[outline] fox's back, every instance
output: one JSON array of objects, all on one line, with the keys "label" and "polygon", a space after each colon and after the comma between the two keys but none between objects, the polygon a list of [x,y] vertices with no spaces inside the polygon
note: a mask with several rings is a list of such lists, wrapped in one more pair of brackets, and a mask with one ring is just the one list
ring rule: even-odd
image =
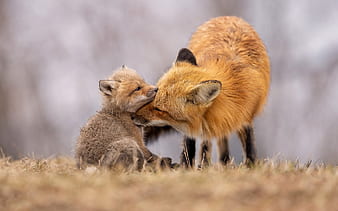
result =
[{"label": "fox's back", "polygon": [[203,24],[202,24],[192,36],[189,43],[189,48],[194,54],[197,60],[197,64],[201,66],[205,66],[216,61],[234,62],[234,63],[251,66],[255,68],[260,67],[260,70],[268,75],[269,69],[269,60],[263,43],[253,28],[246,22],[240,18],[231,16],[220,17],[214,18]]}]

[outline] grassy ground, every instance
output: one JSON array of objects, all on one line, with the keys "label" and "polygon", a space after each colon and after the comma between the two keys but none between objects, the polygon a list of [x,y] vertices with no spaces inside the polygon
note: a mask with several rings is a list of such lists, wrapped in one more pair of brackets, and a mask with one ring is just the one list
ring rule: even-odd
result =
[{"label": "grassy ground", "polygon": [[103,170],[94,172],[80,171],[75,168],[74,160],[67,158],[58,158],[46,160],[25,159],[14,161],[3,157],[0,161],[0,210],[188,210],[296,210],[338,210],[338,167],[312,166],[308,167],[289,162],[275,162],[269,161],[261,162],[251,169],[241,166],[230,165],[226,168],[214,166],[202,171],[193,170],[187,171],[179,170],[154,173],[155,172],[127,173],[118,174]]}]

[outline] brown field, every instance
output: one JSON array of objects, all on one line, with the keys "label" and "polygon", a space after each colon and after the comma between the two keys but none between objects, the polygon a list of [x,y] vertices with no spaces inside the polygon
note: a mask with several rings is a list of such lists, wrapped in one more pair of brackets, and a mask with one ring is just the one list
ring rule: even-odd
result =
[{"label": "brown field", "polygon": [[254,167],[249,169],[244,166],[230,165],[226,167],[215,166],[205,170],[191,170],[187,171],[181,170],[159,172],[123,173],[119,174],[104,170],[88,171],[77,170],[73,159],[63,157],[44,160],[31,159],[27,158],[15,161],[5,158],[0,159],[0,210],[188,210],[281,210],[338,210],[338,167],[321,165],[317,166],[301,165],[294,162],[280,161],[262,161]]}]

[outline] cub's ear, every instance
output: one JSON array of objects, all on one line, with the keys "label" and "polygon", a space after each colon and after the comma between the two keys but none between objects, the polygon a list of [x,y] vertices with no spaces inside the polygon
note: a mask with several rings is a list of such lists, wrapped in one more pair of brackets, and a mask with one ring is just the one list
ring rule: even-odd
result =
[{"label": "cub's ear", "polygon": [[186,48],[182,48],[179,52],[176,60],[176,64],[178,62],[187,62],[193,65],[197,66],[196,58],[195,57],[192,52],[188,49]]},{"label": "cub's ear", "polygon": [[116,81],[110,80],[100,80],[99,83],[99,88],[101,92],[107,95],[111,96],[114,89],[117,89],[118,85]]},{"label": "cub's ear", "polygon": [[207,104],[213,101],[219,94],[221,90],[222,84],[220,81],[216,80],[206,80],[208,81],[203,81],[199,84],[194,87],[190,93],[187,98],[187,102],[189,102],[195,104]]}]

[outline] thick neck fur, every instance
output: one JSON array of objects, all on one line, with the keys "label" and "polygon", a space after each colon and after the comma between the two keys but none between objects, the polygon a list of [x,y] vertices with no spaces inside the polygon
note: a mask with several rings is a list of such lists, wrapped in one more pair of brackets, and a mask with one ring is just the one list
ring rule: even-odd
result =
[{"label": "thick neck fur", "polygon": [[[257,82],[261,74],[250,67],[244,65],[240,62],[236,60],[229,60],[209,59],[209,61],[198,67],[181,68],[178,66],[177,74],[178,74],[183,78],[194,78],[198,81],[211,80],[219,80],[222,84],[222,90],[218,97],[213,101],[209,107],[204,110],[200,110],[197,116],[194,112],[189,118],[189,127],[187,127],[185,132],[191,136],[196,137],[203,137],[204,139],[208,139],[216,137],[221,138],[224,134],[228,134],[232,131],[240,128],[242,124],[250,123],[251,120],[257,112],[257,100],[258,96],[262,95],[261,90],[264,86]],[[181,64],[182,67],[186,66],[188,64]],[[201,58],[197,57],[197,61]]]},{"label": "thick neck fur", "polygon": [[[200,67],[197,71],[201,81],[206,80],[211,80],[216,79],[222,82],[222,91],[219,96],[215,99],[207,109],[198,113],[203,113],[202,117],[197,115],[191,117],[191,121],[188,128],[190,134],[194,137],[201,137],[204,139],[208,139],[216,137],[221,137],[225,134],[229,134],[233,127],[239,125],[241,119],[250,119],[246,115],[241,112],[241,98],[237,97],[239,89],[244,91],[245,87],[239,87],[241,78],[233,75],[232,67],[233,63],[228,61],[215,61],[214,63],[210,63]],[[233,113],[241,113],[239,118],[234,117]],[[189,74],[194,74],[190,72]]]},{"label": "thick neck fur", "polygon": [[111,102],[107,101],[104,101],[102,108],[98,113],[112,118],[119,119],[123,120],[123,124],[126,127],[130,129],[135,128],[135,129],[138,127],[136,127],[131,119],[131,113],[124,110],[120,108]]},{"label": "thick neck fur", "polygon": [[119,115],[123,114],[130,115],[130,113],[126,111],[122,108],[120,106],[116,105],[116,102],[111,102],[113,101],[109,98],[105,96],[103,96],[103,100],[102,107],[101,111],[105,113],[115,115]]},{"label": "thick neck fur", "polygon": [[121,123],[127,130],[128,131],[130,131],[132,136],[136,139],[142,139],[142,134],[141,130],[137,127],[131,119],[131,113],[121,109],[114,104],[108,101],[104,101],[102,108],[98,113],[107,117],[109,117],[115,119],[119,119]]}]

